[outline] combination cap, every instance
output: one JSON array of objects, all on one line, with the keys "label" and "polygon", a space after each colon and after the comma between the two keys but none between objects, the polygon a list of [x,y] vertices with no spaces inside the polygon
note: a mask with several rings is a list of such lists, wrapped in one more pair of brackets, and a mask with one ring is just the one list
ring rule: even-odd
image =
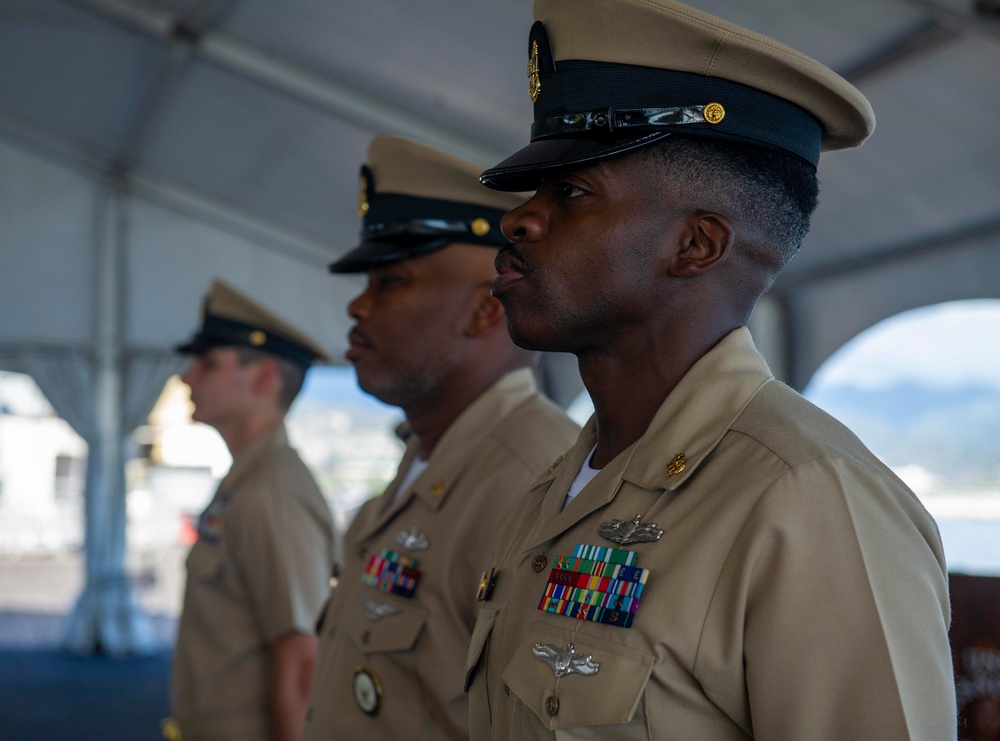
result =
[{"label": "combination cap", "polygon": [[535,108],[529,145],[481,175],[482,183],[499,190],[532,190],[545,172],[594,161],[652,144],[672,134],[740,142],[793,154],[816,167],[821,151],[858,147],[872,132],[876,121],[867,99],[847,81],[820,63],[769,38],[671,0],[536,0],[528,47],[528,91]]},{"label": "combination cap", "polygon": [[493,191],[483,187],[478,178],[482,168],[473,163],[400,137],[378,136],[370,143],[366,163],[361,169],[358,199],[359,213],[363,220],[360,244],[328,267],[334,274],[363,272],[375,266],[425,254],[457,242],[496,247],[508,244],[500,230],[500,221],[504,214],[524,201],[525,196]]},{"label": "combination cap", "polygon": [[215,280],[202,306],[202,325],[188,342],[177,347],[176,351],[182,354],[200,354],[215,347],[250,347],[290,360],[306,369],[314,362],[328,362],[329,358],[323,349],[306,335],[261,305],[222,281]]}]

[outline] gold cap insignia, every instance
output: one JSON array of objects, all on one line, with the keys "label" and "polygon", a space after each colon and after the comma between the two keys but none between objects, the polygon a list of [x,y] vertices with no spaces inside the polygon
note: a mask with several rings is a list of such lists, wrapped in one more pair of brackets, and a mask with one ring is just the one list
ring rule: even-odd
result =
[{"label": "gold cap insignia", "polygon": [[529,93],[532,103],[536,102],[540,94],[541,83],[540,83],[538,53],[538,46],[537,41],[533,41],[528,66],[529,88]]},{"label": "gold cap insignia", "polygon": [[477,218],[471,222],[470,228],[473,234],[480,237],[486,235],[490,229],[490,224],[485,218]]},{"label": "gold cap insignia", "polygon": [[720,103],[713,102],[706,105],[703,110],[703,114],[706,121],[707,122],[714,125],[719,124],[725,116],[725,109]]},{"label": "gold cap insignia", "polygon": [[259,347],[265,344],[267,340],[267,336],[262,330],[253,330],[249,336],[249,343],[255,346]]},{"label": "gold cap insignia", "polygon": [[365,175],[361,175],[359,181],[359,187],[357,199],[358,201],[358,216],[363,218],[367,213],[369,209],[368,194],[368,180]]}]

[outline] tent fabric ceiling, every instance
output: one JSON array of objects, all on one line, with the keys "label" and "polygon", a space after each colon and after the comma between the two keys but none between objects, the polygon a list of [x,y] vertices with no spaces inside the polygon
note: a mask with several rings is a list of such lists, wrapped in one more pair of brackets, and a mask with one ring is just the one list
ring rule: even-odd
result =
[{"label": "tent fabric ceiling", "polygon": [[[94,220],[93,203],[63,180],[117,178],[137,200],[130,229],[144,244],[131,244],[130,278],[145,307],[129,319],[128,341],[141,346],[167,345],[190,327],[195,300],[212,276],[231,273],[296,316],[331,318],[341,314],[354,285],[321,274],[320,265],[352,246],[357,231],[356,174],[369,138],[378,133],[402,133],[488,164],[524,143],[531,117],[524,69],[531,0],[286,0],[0,0],[0,143],[69,169],[61,172],[40,164],[19,190],[10,171],[0,175],[3,251],[0,264],[20,277],[0,276],[5,305],[28,306],[47,295],[87,305],[87,250],[58,249]],[[821,162],[822,201],[806,246],[775,285],[772,296],[796,316],[786,318],[797,361],[784,370],[799,387],[846,336],[913,304],[914,296],[965,297],[970,287],[958,284],[979,263],[992,267],[1000,240],[1000,152],[996,122],[1000,116],[1000,22],[961,0],[696,0],[692,4],[797,47],[851,78],[872,101],[879,122],[874,137],[859,150],[828,155]],[[87,334],[85,311],[58,326],[39,320],[12,326],[11,311],[0,312],[0,342],[79,340]],[[966,244],[972,234],[978,249],[963,252],[968,270],[940,271],[940,255]],[[872,269],[884,279],[875,293],[839,289]],[[323,326],[333,352],[342,351],[344,318]],[[48,286],[32,259],[49,266],[65,260]],[[195,223],[174,226],[168,239],[166,221],[183,217]],[[998,291],[980,280],[974,289],[995,297]]]}]

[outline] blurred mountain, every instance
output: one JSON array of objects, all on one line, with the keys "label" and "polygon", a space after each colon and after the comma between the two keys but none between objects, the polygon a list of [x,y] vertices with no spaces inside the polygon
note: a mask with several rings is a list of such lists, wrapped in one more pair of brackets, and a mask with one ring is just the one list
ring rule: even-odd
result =
[{"label": "blurred mountain", "polygon": [[943,483],[959,485],[996,485],[1000,480],[1000,388],[983,385],[970,385],[952,388],[937,388],[911,383],[902,383],[881,389],[868,389],[849,386],[837,386],[808,391],[808,398],[847,425],[886,463],[895,468],[916,465],[938,476]]}]

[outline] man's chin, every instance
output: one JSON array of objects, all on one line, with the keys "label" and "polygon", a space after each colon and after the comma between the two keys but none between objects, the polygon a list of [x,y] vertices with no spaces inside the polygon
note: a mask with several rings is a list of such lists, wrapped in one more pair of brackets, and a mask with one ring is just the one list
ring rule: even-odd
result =
[{"label": "man's chin", "polygon": [[508,313],[506,320],[507,331],[513,343],[523,349],[531,351],[560,351],[554,349],[555,340],[543,331],[539,331],[537,327],[532,327],[529,322],[513,321]]}]

